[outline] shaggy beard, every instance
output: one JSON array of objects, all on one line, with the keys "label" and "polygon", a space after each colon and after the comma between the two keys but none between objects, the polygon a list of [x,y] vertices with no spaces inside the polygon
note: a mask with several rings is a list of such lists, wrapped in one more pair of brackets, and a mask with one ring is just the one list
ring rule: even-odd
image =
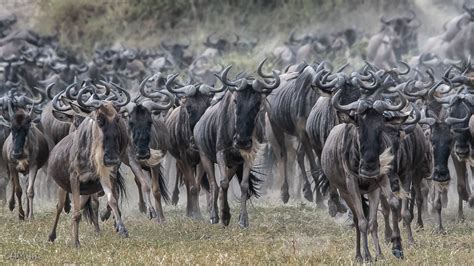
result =
[{"label": "shaggy beard", "polygon": [[252,167],[258,154],[264,149],[265,144],[263,144],[259,142],[255,139],[253,139],[252,142],[252,147],[248,150],[239,149],[240,153],[240,154],[245,161],[246,162]]},{"label": "shaggy beard", "polygon": [[391,152],[391,148],[386,148],[383,153],[379,156],[380,170],[380,175],[384,175],[388,174],[391,169],[391,163],[394,158],[394,156]]},{"label": "shaggy beard", "polygon": [[145,160],[139,160],[139,162],[147,166],[148,167],[153,167],[159,164],[163,158],[164,156],[163,152],[160,150],[150,149],[150,158]]}]

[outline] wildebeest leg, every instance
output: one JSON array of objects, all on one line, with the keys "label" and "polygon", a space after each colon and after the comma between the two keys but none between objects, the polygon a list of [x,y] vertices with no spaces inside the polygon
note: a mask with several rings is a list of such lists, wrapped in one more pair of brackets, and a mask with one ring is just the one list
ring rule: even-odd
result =
[{"label": "wildebeest leg", "polygon": [[445,233],[442,221],[442,214],[441,216],[442,208],[442,195],[447,188],[447,184],[442,184],[438,182],[434,181],[432,182],[433,190],[433,196],[434,194],[433,201],[433,206],[436,211],[437,220],[438,222],[438,226],[436,230],[439,233]]},{"label": "wildebeest leg", "polygon": [[48,238],[49,241],[53,243],[56,238],[56,231],[60,215],[64,207],[65,202],[66,200],[67,192],[61,188],[59,186],[58,188],[58,202],[56,208],[56,214],[54,223],[51,231]]},{"label": "wildebeest leg", "polygon": [[249,225],[249,221],[247,209],[247,204],[246,204],[249,197],[249,187],[250,165],[246,162],[244,162],[242,177],[240,185],[241,189],[241,207],[239,219],[239,224],[241,228],[247,228]]},{"label": "wildebeest leg", "polygon": [[176,162],[176,170],[177,168],[176,174],[176,178],[174,187],[172,197],[172,205],[174,205],[176,206],[179,200],[179,185],[180,181],[183,177],[183,175],[182,171],[180,171],[178,166],[178,162]]},{"label": "wildebeest leg", "polygon": [[27,197],[27,217],[30,219],[34,219],[33,210],[34,189],[34,185],[38,169],[37,170],[37,166],[31,166],[29,172],[28,178]]},{"label": "wildebeest leg", "polygon": [[165,219],[162,206],[161,197],[161,191],[159,183],[159,179],[160,177],[158,172],[159,170],[160,165],[150,168],[151,173],[152,186],[152,190],[155,201],[156,214],[156,222],[161,223],[165,222]]},{"label": "wildebeest leg", "polygon": [[210,222],[211,224],[215,224],[219,222],[218,209],[217,205],[218,195],[219,192],[217,184],[215,175],[214,164],[204,153],[200,152],[201,163],[208,177],[211,191],[211,201],[210,218]]},{"label": "wildebeest leg", "polygon": [[100,233],[99,218],[99,197],[97,193],[91,195],[91,206],[93,213],[92,218],[92,222],[94,226],[95,230],[95,231],[98,235]]},{"label": "wildebeest leg", "polygon": [[[408,207],[408,200],[410,200],[406,197],[402,197],[401,213],[405,227],[406,227],[408,238],[408,242],[409,246],[414,244],[414,240],[411,228],[411,223],[413,219]],[[402,184],[404,191],[410,191],[412,176],[409,174],[405,176],[405,179],[403,184]]]},{"label": "wildebeest leg", "polygon": [[381,204],[381,211],[383,215],[385,228],[384,232],[385,240],[386,244],[390,243],[392,235],[392,229],[390,225],[390,221],[389,217],[390,213],[390,207],[386,198],[385,195],[382,195],[380,200]]},{"label": "wildebeest leg", "polygon": [[144,214],[146,214],[146,208],[145,203],[143,199],[144,198],[143,195],[142,187],[140,181],[136,175],[134,178],[134,180],[136,185],[138,189],[138,207],[140,212]]},{"label": "wildebeest leg", "polygon": [[12,211],[14,210],[15,206],[15,190],[16,192],[15,182],[13,182],[12,177],[10,174],[9,168],[7,167],[8,178],[8,182],[12,184],[12,186],[11,195],[8,204],[9,202],[9,210]]},{"label": "wildebeest leg", "polygon": [[[196,180],[197,186],[199,190],[197,194],[199,200],[199,197],[201,189],[202,180],[204,177],[205,172],[203,167],[201,163],[200,162],[197,166],[196,164],[196,171],[195,169],[196,175]],[[207,211],[210,212],[211,208],[211,195],[210,191],[205,191],[206,198],[207,204]]]},{"label": "wildebeest leg", "polygon": [[[311,174],[314,180],[315,184],[317,184],[319,176],[318,175],[318,168],[316,164],[315,154],[314,153],[308,136],[305,130],[303,130],[303,134],[300,137],[301,142],[304,150],[309,162]],[[324,207],[323,201],[324,199],[321,193],[317,188],[316,190],[316,203],[318,207]]]},{"label": "wildebeest leg", "polygon": [[135,176],[136,179],[137,177],[141,186],[142,195],[143,195],[142,201],[144,201],[148,210],[148,215],[149,219],[156,217],[156,212],[152,204],[150,196],[150,188],[149,183],[145,176],[141,166],[135,159],[131,158],[129,160],[130,167],[132,171]]},{"label": "wildebeest leg", "polygon": [[198,219],[202,218],[199,206],[199,189],[194,176],[194,172],[190,165],[180,160],[177,160],[177,168],[179,172],[183,175],[185,182],[187,193],[187,206],[186,208],[187,212],[187,216],[193,218]]},{"label": "wildebeest leg", "polygon": [[108,204],[112,210],[114,217],[115,217],[116,227],[118,234],[124,237],[128,237],[128,232],[123,223],[120,212],[118,208],[118,191],[116,177],[117,179],[117,171],[109,177],[104,178],[104,177],[100,178],[100,182],[107,199]]},{"label": "wildebeest leg", "polygon": [[400,200],[393,194],[388,176],[384,175],[381,178],[379,185],[388,201],[389,205],[391,209],[392,217],[392,229],[393,227],[391,242],[392,240],[392,252],[395,257],[400,258],[404,257],[402,244],[401,241],[401,236],[398,221],[399,223]]},{"label": "wildebeest leg", "polygon": [[280,130],[275,126],[268,121],[266,123],[271,125],[266,127],[266,131],[268,140],[272,147],[273,152],[276,158],[277,164],[277,180],[283,179],[281,190],[281,196],[283,203],[288,203],[290,195],[289,194],[289,190],[287,170],[287,152],[283,130]]},{"label": "wildebeest leg", "polygon": [[414,194],[416,202],[417,210],[417,226],[418,228],[422,228],[424,227],[422,217],[423,207],[423,203],[424,199],[423,198],[423,194],[421,186],[422,186],[421,181],[423,180],[417,180],[417,178],[415,178],[413,185]]},{"label": "wildebeest leg", "polygon": [[[352,200],[352,198],[347,191],[341,190],[340,189],[341,196],[347,203],[348,206],[350,210],[354,215],[353,216],[353,220],[355,225],[358,225],[358,218],[355,209],[354,202],[350,201]],[[361,253],[360,244],[361,237],[360,230],[358,226],[355,226],[356,232],[356,251],[355,260],[359,262],[362,262],[362,257]]]},{"label": "wildebeest leg", "polygon": [[227,194],[229,186],[229,184],[237,169],[236,167],[231,168],[227,167],[224,160],[224,156],[223,152],[217,152],[217,160],[219,169],[222,179],[220,183],[220,193],[219,195],[221,211],[220,213],[221,215],[222,223],[224,226],[228,226],[230,221],[231,216],[229,207]]},{"label": "wildebeest leg", "polygon": [[17,197],[18,207],[18,216],[20,220],[24,220],[25,216],[22,205],[22,190],[19,178],[19,176],[18,172],[14,169],[10,168],[10,172],[16,197]]},{"label": "wildebeest leg", "polygon": [[311,202],[313,201],[313,194],[310,183],[306,174],[304,162],[305,153],[301,142],[298,145],[297,152],[296,150],[297,156],[297,162],[301,170],[302,177],[304,184],[303,191],[305,199]]},{"label": "wildebeest leg", "polygon": [[73,243],[76,248],[80,247],[80,243],[78,235],[79,231],[79,223],[81,219],[81,211],[80,186],[79,177],[75,176],[73,176],[70,180],[73,208],[72,221],[72,225]]},{"label": "wildebeest leg", "polygon": [[468,177],[467,173],[466,164],[464,161],[459,161],[456,156],[451,156],[455,168],[457,179],[457,188],[459,199],[458,208],[458,212],[457,216],[459,221],[464,221],[465,217],[463,211],[463,201],[468,201],[470,196],[467,190],[466,186],[466,182]]},{"label": "wildebeest leg", "polygon": [[379,187],[373,191],[369,193],[368,192],[369,208],[369,230],[371,233],[372,238],[373,242],[376,252],[376,259],[383,259],[383,255],[380,246],[378,235],[378,230],[377,213],[380,200],[380,196],[381,192]]},{"label": "wildebeest leg", "polygon": [[[466,188],[469,194],[470,195],[468,200],[469,206],[470,208],[474,208],[474,196],[471,192],[471,187],[467,176],[466,181]],[[470,166],[471,174],[472,177],[474,174],[474,166]]]},{"label": "wildebeest leg", "polygon": [[[357,226],[360,231],[362,240],[363,248],[363,257],[364,261],[371,261],[371,257],[370,252],[368,246],[368,235],[367,237],[368,225],[367,220],[364,213],[360,190],[357,182],[355,177],[349,176],[346,179],[346,184],[348,192],[350,196],[350,201],[352,202],[353,206],[354,215],[357,216]],[[348,200],[345,201],[348,202]]]}]

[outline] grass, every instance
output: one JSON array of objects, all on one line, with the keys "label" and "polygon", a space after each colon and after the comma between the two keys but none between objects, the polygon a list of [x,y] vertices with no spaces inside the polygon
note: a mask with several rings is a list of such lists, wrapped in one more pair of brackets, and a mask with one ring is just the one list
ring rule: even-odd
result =
[{"label": "grass", "polygon": [[[242,230],[237,226],[238,206],[233,207],[231,224],[227,229],[220,225],[211,225],[204,221],[193,221],[183,217],[183,207],[166,207],[165,212],[167,222],[159,226],[133,210],[126,212],[125,223],[131,236],[127,239],[120,238],[113,230],[111,221],[101,223],[102,231],[100,236],[96,236],[91,225],[81,222],[80,231],[81,249],[75,249],[70,244],[70,215],[62,215],[58,229],[58,238],[54,244],[46,241],[53,219],[53,207],[37,212],[36,220],[19,222],[16,217],[16,213],[10,213],[4,206],[0,210],[0,264],[33,262],[41,264],[72,263],[143,264],[265,264],[353,264],[355,231],[337,222],[327,216],[327,211],[312,208],[302,204],[285,206],[268,204],[258,204],[249,206],[250,228]],[[432,219],[428,219],[425,229],[415,233],[416,245],[409,248],[404,240],[405,262],[411,264],[472,264],[474,222],[472,210],[466,210],[467,218],[465,223],[457,223],[451,218],[446,218],[447,235],[433,234],[434,223]],[[381,244],[386,259],[381,262],[390,264],[401,263],[390,254],[390,245]],[[383,224],[379,223],[379,236],[383,239]]]}]

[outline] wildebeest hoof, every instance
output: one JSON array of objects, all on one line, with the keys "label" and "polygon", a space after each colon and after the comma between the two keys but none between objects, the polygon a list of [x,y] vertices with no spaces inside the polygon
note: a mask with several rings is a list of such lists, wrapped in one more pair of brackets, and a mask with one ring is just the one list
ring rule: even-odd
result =
[{"label": "wildebeest hoof", "polygon": [[155,222],[159,224],[162,224],[166,222],[166,219],[165,218],[161,216],[157,216],[155,219]]},{"label": "wildebeest hoof", "polygon": [[50,233],[49,238],[48,236],[48,241],[53,242],[55,241],[56,237],[56,233]]},{"label": "wildebeest hoof", "polygon": [[390,230],[386,230],[384,235],[386,244],[392,243],[391,242],[392,231]]},{"label": "wildebeest hoof", "polygon": [[120,226],[118,232],[119,235],[125,238],[128,238],[129,235],[127,230],[124,226]]},{"label": "wildebeest hoof", "polygon": [[101,221],[105,221],[109,219],[111,214],[111,210],[110,212],[107,208],[106,210],[101,211],[100,215]]},{"label": "wildebeest hoof", "polygon": [[305,185],[303,189],[304,197],[304,198],[310,202],[313,202],[313,193],[311,189],[311,187],[308,183],[307,185]]},{"label": "wildebeest hoof", "polygon": [[15,201],[14,200],[10,200],[9,203],[9,210],[12,211],[14,210],[15,206]]},{"label": "wildebeest hoof", "polygon": [[144,203],[145,202],[140,202],[139,201],[138,206],[140,213],[146,214],[146,207]]},{"label": "wildebeest hoof", "polygon": [[423,223],[419,223],[419,221],[416,225],[416,231],[422,231],[424,228],[424,224]]},{"label": "wildebeest hoof", "polygon": [[249,220],[247,215],[240,215],[239,220],[239,225],[241,228],[242,229],[248,228],[249,224]]},{"label": "wildebeest hoof", "polygon": [[403,250],[397,249],[392,249],[392,253],[396,258],[400,259],[404,259],[404,255]]},{"label": "wildebeest hoof", "polygon": [[444,228],[442,227],[437,227],[432,231],[436,234],[444,234],[442,235],[446,234],[446,232]]},{"label": "wildebeest hoof", "polygon": [[148,210],[148,218],[151,219],[155,218],[157,215],[157,214],[153,207],[150,207]]},{"label": "wildebeest hoof", "polygon": [[228,211],[223,211],[221,215],[222,219],[222,223],[224,226],[228,226],[230,222],[231,216],[230,212]]},{"label": "wildebeest hoof", "polygon": [[336,216],[338,211],[336,205],[333,201],[334,200],[329,199],[328,202],[328,212],[330,216],[330,217],[334,217]]},{"label": "wildebeest hoof", "polygon": [[365,263],[369,263],[372,262],[372,258],[370,254],[366,254],[368,255],[365,255],[364,260]]},{"label": "wildebeest hoof", "polygon": [[22,221],[25,219],[25,215],[23,211],[24,210],[20,210],[18,216],[19,220],[23,220]]},{"label": "wildebeest hoof", "polygon": [[474,195],[471,195],[469,198],[468,203],[470,208],[474,208]]},{"label": "wildebeest hoof", "polygon": [[219,223],[219,217],[216,212],[211,211],[210,218],[210,222],[211,224],[215,224]]},{"label": "wildebeest hoof", "polygon": [[282,192],[281,197],[282,201],[284,204],[288,203],[290,196],[288,192]]},{"label": "wildebeest hoof", "polygon": [[80,248],[81,245],[79,240],[73,242],[75,243],[73,244],[75,248]]},{"label": "wildebeest hoof", "polygon": [[362,256],[359,254],[355,256],[355,261],[359,263],[362,263],[363,261]]},{"label": "wildebeest hoof", "polygon": [[172,205],[176,206],[178,204],[179,200],[179,191],[174,191],[172,197]]},{"label": "wildebeest hoof", "polygon": [[464,214],[458,214],[457,219],[456,219],[458,223],[463,223],[465,222],[465,218]]}]

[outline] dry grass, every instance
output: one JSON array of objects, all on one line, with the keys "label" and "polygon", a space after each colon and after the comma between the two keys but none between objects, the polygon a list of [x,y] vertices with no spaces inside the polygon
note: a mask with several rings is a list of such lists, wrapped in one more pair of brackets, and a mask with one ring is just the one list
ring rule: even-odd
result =
[{"label": "dry grass", "polygon": [[[268,264],[272,263],[305,264],[351,264],[354,254],[353,248],[355,235],[353,230],[330,219],[325,210],[317,210],[300,204],[292,206],[258,205],[250,207],[250,228],[242,231],[236,224],[238,213],[236,206],[232,209],[233,216],[230,228],[224,228],[220,225],[212,225],[183,218],[183,208],[166,207],[167,223],[160,226],[133,211],[124,216],[130,235],[129,239],[121,239],[113,230],[111,221],[101,224],[103,231],[99,237],[94,234],[92,226],[81,222],[80,235],[82,247],[76,251],[70,244],[70,215],[63,215],[58,230],[58,238],[54,244],[48,243],[47,238],[53,219],[52,207],[38,213],[35,222],[20,222],[4,206],[0,210],[0,263],[16,263],[33,262],[42,264],[47,263],[71,263],[152,264],[162,263],[189,264]],[[407,247],[405,242],[405,262],[411,264],[472,264],[474,216],[471,210],[467,210],[467,222],[460,224],[448,218],[446,222],[447,235],[432,234],[433,221],[429,220],[425,229],[415,233],[416,247]],[[386,259],[384,263],[400,263],[390,253],[390,246],[384,244],[383,249]]]}]

